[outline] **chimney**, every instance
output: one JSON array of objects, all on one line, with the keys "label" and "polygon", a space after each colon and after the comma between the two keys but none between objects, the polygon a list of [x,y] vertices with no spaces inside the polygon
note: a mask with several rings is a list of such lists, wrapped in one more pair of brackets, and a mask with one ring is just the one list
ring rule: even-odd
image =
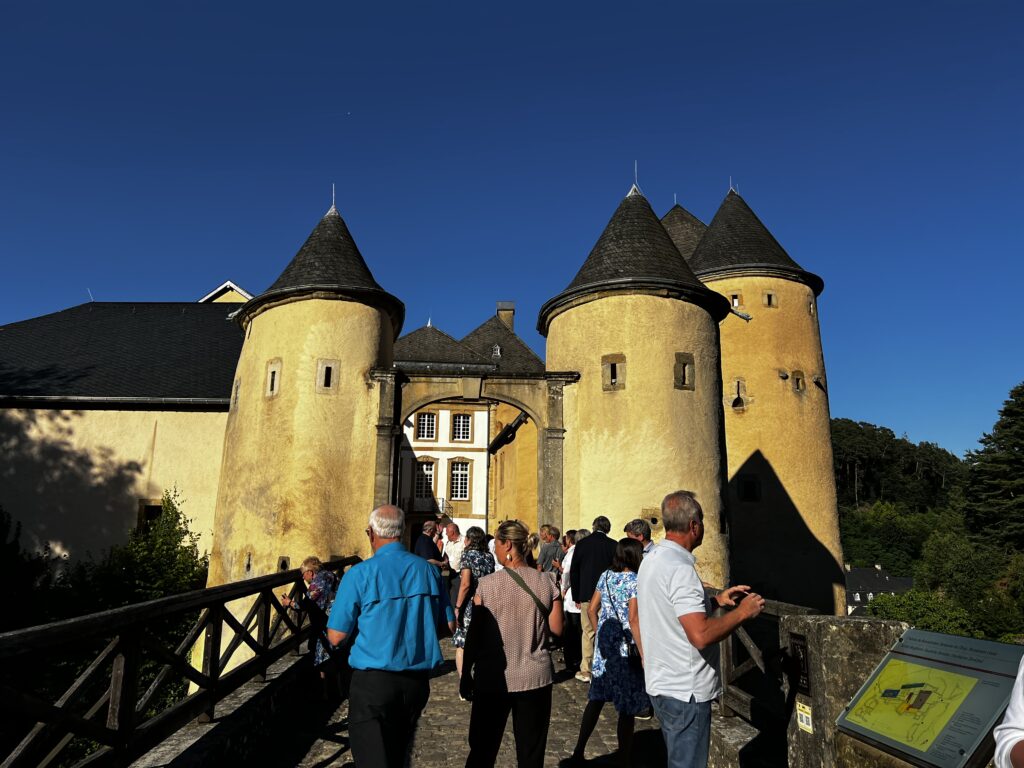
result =
[{"label": "chimney", "polygon": [[514,325],[515,303],[510,301],[499,301],[497,304],[497,316],[510,330],[514,331]]}]

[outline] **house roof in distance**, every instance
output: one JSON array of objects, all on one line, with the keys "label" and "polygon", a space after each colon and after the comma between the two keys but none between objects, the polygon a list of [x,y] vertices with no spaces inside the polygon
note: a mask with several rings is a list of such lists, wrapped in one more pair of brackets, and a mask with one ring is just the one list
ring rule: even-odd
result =
[{"label": "house roof in distance", "polygon": [[228,316],[237,310],[237,304],[178,302],[131,303],[91,302],[43,316],[0,327],[0,398],[131,402],[136,401],[178,401],[182,403],[227,405],[243,338],[241,330]]},{"label": "house roof in distance", "polygon": [[429,324],[398,339],[394,346],[394,367],[404,371],[487,372],[494,369],[488,359],[478,354],[448,334]]},{"label": "house roof in distance", "polygon": [[738,193],[730,189],[688,262],[695,274],[705,280],[731,273],[779,273],[806,283],[819,295],[825,285],[820,277],[804,270],[793,260]]},{"label": "house roof in distance", "polygon": [[[212,291],[208,293],[198,300],[199,303],[220,302],[233,302],[240,303],[254,298],[253,295],[230,280],[227,280]],[[241,297],[241,302],[237,302],[231,295],[233,293]]]},{"label": "house roof in distance", "polygon": [[400,333],[404,318],[404,304],[386,291],[376,282],[337,208],[332,204],[277,280],[263,293],[245,304],[240,314],[244,320],[272,301],[294,296],[324,293],[352,299],[382,308],[390,315],[396,338]]},{"label": "house roof in distance", "polygon": [[662,224],[681,254],[688,262],[708,227],[699,219],[677,203],[661,219]]},{"label": "house roof in distance", "polygon": [[728,313],[728,305],[724,298],[706,288],[691,271],[669,234],[635,183],[621,202],[579,271],[566,289],[543,305],[538,320],[538,330],[546,336],[549,321],[560,311],[592,294],[618,290],[626,292],[642,289],[667,290],[675,292],[684,299],[705,307],[717,321]]},{"label": "house roof in distance", "polygon": [[495,365],[499,373],[526,374],[543,374],[545,370],[544,362],[533,351],[499,316],[493,316],[462,339],[462,344],[472,349]]}]

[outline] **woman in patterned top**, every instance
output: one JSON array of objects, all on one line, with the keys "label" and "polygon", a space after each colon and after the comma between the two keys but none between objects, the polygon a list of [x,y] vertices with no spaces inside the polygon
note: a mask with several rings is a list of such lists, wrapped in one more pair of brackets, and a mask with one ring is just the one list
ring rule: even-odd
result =
[{"label": "woman in patterned top", "polygon": [[643,669],[632,664],[628,657],[628,632],[643,656],[637,609],[637,574],[643,554],[641,542],[626,537],[618,542],[611,569],[602,573],[587,609],[593,626],[598,627],[588,702],[583,714],[577,744],[569,761],[570,765],[583,765],[586,744],[596,725],[605,702],[612,702],[618,714],[618,760],[621,765],[629,765],[636,716],[650,708],[650,698],[646,695]]},{"label": "woman in patterned top", "polygon": [[479,579],[495,572],[495,561],[488,549],[484,532],[480,527],[472,526],[466,531],[464,548],[461,557],[461,579],[455,606],[457,626],[452,638],[452,643],[456,650],[456,664],[459,677],[461,677],[463,662],[466,633],[471,621],[473,605],[472,600],[475,595]]},{"label": "woman in patterned top", "polygon": [[309,611],[316,639],[314,650],[314,666],[319,669],[321,678],[326,677],[323,665],[330,660],[329,648],[325,633],[327,617],[331,610],[338,587],[338,577],[331,571],[323,569],[319,558],[312,556],[305,559],[301,565],[302,578],[307,584],[306,594],[298,593],[293,601],[284,595],[280,596],[283,607]]},{"label": "woman in patterned top", "polygon": [[480,580],[474,602],[472,627],[466,638],[464,668],[460,683],[460,693],[473,700],[468,738],[470,751],[466,764],[467,768],[494,768],[508,717],[512,713],[518,768],[542,768],[552,705],[553,667],[549,648],[551,635],[561,635],[563,623],[560,593],[551,577],[528,566],[526,560],[528,529],[518,521],[501,524],[496,533],[495,554],[505,568]]}]

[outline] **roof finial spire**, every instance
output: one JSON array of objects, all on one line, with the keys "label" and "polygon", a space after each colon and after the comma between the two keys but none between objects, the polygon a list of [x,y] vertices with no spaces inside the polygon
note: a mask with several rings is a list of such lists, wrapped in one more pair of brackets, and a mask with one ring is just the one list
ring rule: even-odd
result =
[{"label": "roof finial spire", "polygon": [[638,164],[636,160],[634,162],[634,183],[626,196],[629,197],[636,195],[643,196],[642,192],[638,185]]},{"label": "roof finial spire", "polygon": [[634,185],[638,187],[638,161],[634,159]]},{"label": "roof finial spire", "polygon": [[428,314],[427,328],[432,327],[432,321],[430,316]]},{"label": "roof finial spire", "polygon": [[332,181],[332,208],[335,208],[336,204],[335,191],[335,185]]},{"label": "roof finial spire", "polygon": [[673,201],[674,205],[678,205],[677,197],[677,193],[674,193],[673,196]]}]

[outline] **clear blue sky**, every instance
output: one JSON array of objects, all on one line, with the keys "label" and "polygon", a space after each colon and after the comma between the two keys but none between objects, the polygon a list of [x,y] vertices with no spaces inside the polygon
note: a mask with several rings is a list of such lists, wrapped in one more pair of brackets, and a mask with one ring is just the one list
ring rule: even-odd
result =
[{"label": "clear blue sky", "polygon": [[820,311],[834,416],[870,421],[962,453],[990,428],[1009,389],[1024,378],[1018,295],[1023,281],[1022,8],[1020,2],[808,2],[541,3],[172,3],[12,3],[0,18],[0,324],[23,319],[96,300],[194,300],[228,278],[257,293],[273,282],[330,204],[331,182],[338,184],[338,205],[378,281],[407,304],[407,332],[428,320],[459,337],[491,315],[497,300],[517,301],[517,330],[542,354],[544,341],[534,330],[538,308],[571,280],[630,184],[636,159],[641,186],[659,214],[677,200],[707,223],[727,191],[729,177],[794,259],[826,280]]}]

